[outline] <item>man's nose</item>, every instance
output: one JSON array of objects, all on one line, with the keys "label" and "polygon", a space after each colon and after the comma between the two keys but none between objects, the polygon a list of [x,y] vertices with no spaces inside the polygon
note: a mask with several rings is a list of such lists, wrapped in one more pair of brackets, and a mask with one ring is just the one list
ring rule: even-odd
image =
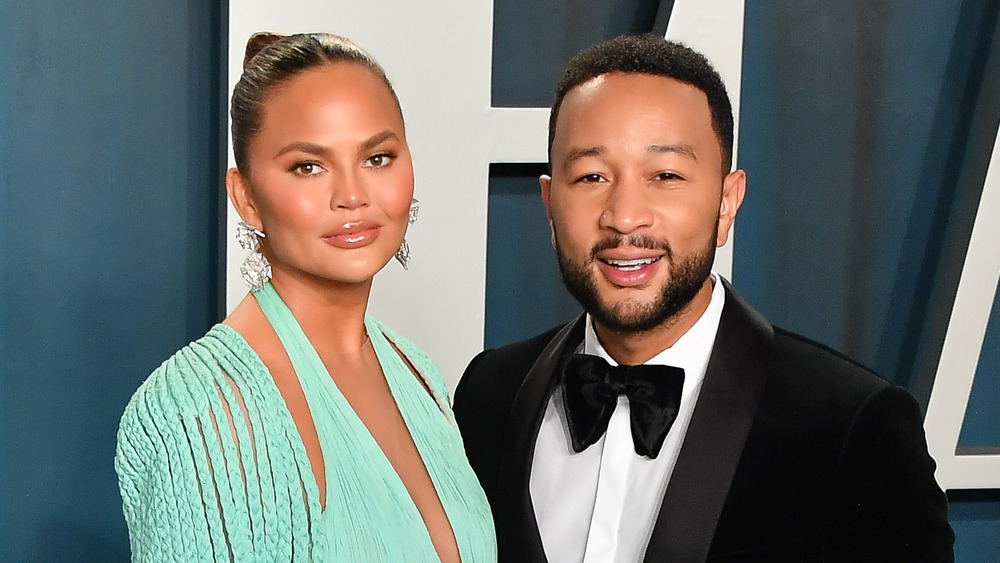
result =
[{"label": "man's nose", "polygon": [[629,234],[643,228],[651,226],[653,219],[653,214],[647,198],[647,192],[648,188],[640,178],[624,178],[616,180],[609,189],[608,194],[600,220],[600,228],[609,229],[622,234]]}]

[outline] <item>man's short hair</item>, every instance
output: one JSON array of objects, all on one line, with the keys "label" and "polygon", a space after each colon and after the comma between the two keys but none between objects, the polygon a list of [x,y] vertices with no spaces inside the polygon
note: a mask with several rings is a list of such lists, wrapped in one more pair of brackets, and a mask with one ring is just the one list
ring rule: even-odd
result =
[{"label": "man's short hair", "polygon": [[732,166],[733,132],[734,127],[731,104],[721,77],[704,56],[685,45],[652,35],[630,36],[624,35],[592,46],[573,57],[557,87],[555,99],[550,115],[548,130],[548,157],[551,171],[552,149],[556,123],[563,99],[571,89],[594,78],[611,72],[636,73],[667,77],[691,85],[705,93],[711,114],[713,129],[718,139],[722,156],[723,174],[727,174]]}]

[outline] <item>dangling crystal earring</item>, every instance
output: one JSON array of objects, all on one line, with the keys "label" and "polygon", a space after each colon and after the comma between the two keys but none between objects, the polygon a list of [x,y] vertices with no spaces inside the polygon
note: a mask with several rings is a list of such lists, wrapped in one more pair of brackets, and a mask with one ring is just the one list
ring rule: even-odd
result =
[{"label": "dangling crystal earring", "polygon": [[413,225],[417,220],[419,212],[419,201],[415,198],[411,198],[411,203],[408,214],[408,224]]},{"label": "dangling crystal earring", "polygon": [[264,233],[258,230],[245,221],[240,221],[237,227],[236,239],[240,247],[251,252],[240,267],[240,271],[244,282],[252,292],[256,292],[265,286],[271,278],[271,266],[265,257],[259,252],[260,246],[260,239],[265,237]]},{"label": "dangling crystal earring", "polygon": [[[408,266],[411,256],[409,246],[404,238],[394,258],[403,266],[404,270],[408,270]],[[410,207],[408,213],[408,224],[411,225],[415,223],[418,217],[419,211],[419,202],[416,198],[412,198]]]},{"label": "dangling crystal earring", "polygon": [[411,258],[410,254],[410,250],[408,244],[404,239],[401,244],[394,257],[402,266],[404,270],[408,270],[408,264]]}]

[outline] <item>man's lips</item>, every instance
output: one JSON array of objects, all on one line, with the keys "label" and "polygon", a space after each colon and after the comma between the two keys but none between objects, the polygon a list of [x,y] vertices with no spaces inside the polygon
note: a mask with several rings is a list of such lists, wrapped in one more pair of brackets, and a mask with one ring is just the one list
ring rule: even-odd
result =
[{"label": "man's lips", "polygon": [[327,234],[322,237],[325,241],[334,246],[347,249],[363,247],[375,241],[379,235],[380,229],[380,225],[366,221],[358,221],[344,224],[343,226]]},{"label": "man's lips", "polygon": [[649,257],[625,259],[608,258],[598,259],[599,261],[623,271],[636,271],[647,265],[651,264],[661,259],[663,256],[651,256]]},{"label": "man's lips", "polygon": [[662,254],[652,256],[628,257],[598,257],[596,262],[603,276],[612,284],[619,287],[636,287],[648,283],[658,269]]}]

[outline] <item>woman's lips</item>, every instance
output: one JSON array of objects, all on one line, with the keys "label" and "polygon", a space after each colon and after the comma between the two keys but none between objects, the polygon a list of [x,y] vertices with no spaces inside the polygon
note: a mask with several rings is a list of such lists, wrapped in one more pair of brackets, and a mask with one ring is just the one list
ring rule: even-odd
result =
[{"label": "woman's lips", "polygon": [[323,236],[323,239],[328,243],[338,248],[351,249],[366,246],[375,241],[379,235],[380,230],[380,226],[372,223],[362,221],[362,222],[347,223],[340,228]]}]

